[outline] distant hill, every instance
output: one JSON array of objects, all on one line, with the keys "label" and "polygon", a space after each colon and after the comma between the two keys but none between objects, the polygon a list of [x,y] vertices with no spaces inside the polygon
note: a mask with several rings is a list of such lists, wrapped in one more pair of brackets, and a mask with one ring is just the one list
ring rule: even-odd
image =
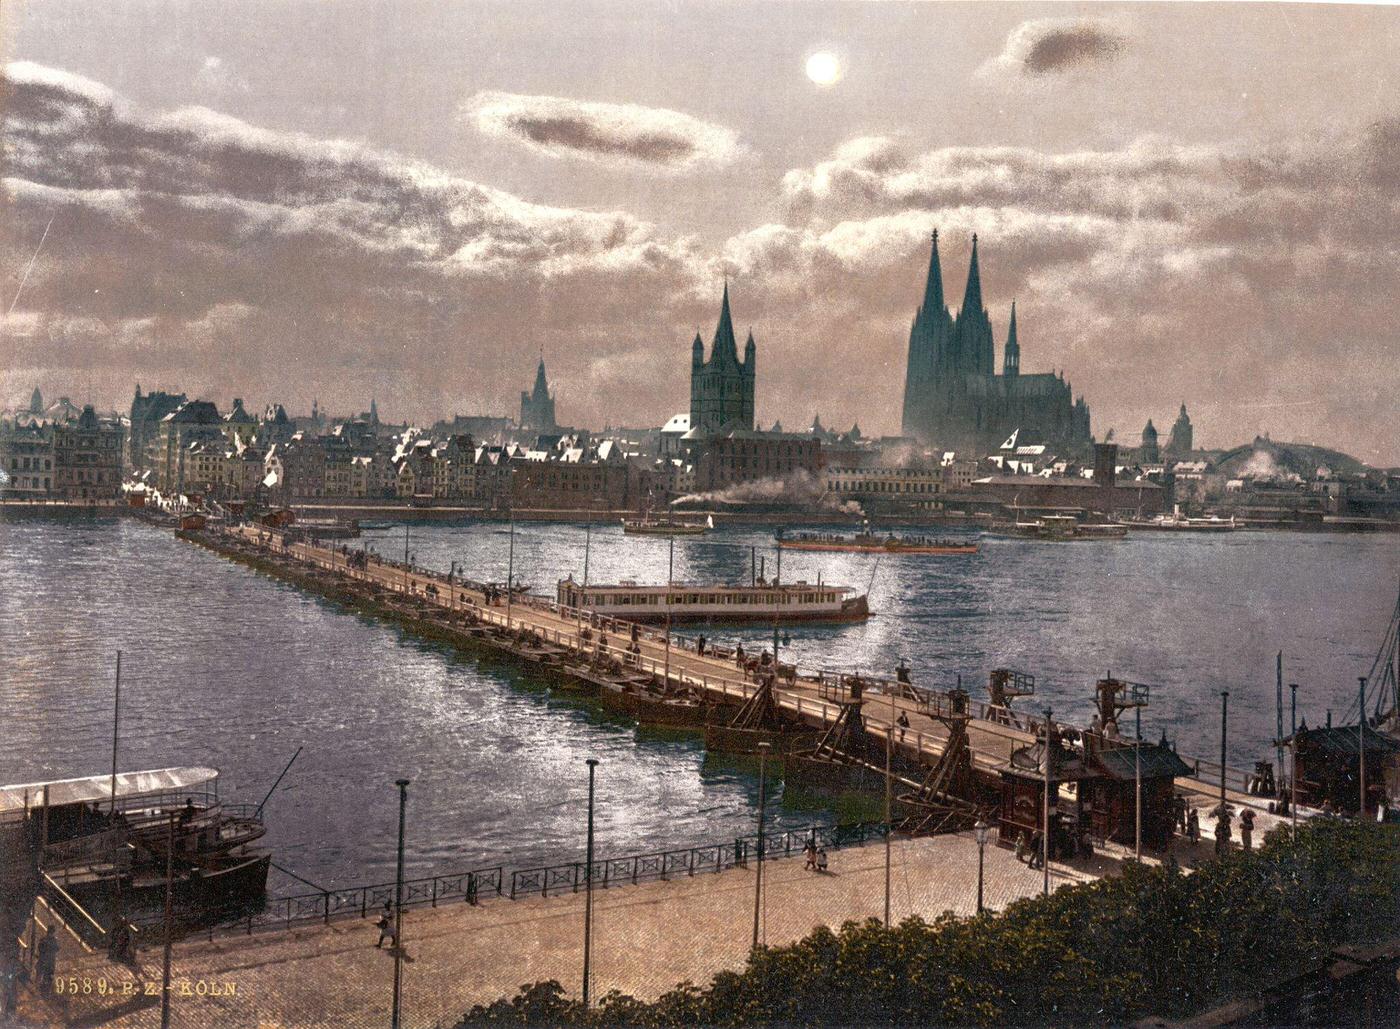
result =
[{"label": "distant hill", "polygon": [[1316,479],[1320,469],[1327,469],[1334,474],[1349,475],[1363,474],[1370,470],[1367,465],[1344,453],[1315,445],[1272,441],[1267,437],[1256,437],[1252,443],[1223,452],[1216,461],[1216,470],[1232,478]]}]

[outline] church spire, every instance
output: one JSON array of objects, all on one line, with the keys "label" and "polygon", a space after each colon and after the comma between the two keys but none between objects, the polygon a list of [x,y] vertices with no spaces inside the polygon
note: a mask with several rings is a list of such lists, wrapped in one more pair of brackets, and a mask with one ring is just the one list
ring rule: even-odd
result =
[{"label": "church spire", "polygon": [[720,359],[721,354],[725,355],[723,361],[732,365],[738,365],[737,343],[733,329],[727,281],[726,278],[722,299],[721,311],[712,345],[711,360],[713,362]]},{"label": "church spire", "polygon": [[925,315],[935,314],[943,310],[946,306],[943,289],[941,266],[938,247],[938,232],[935,228],[932,233],[931,253],[924,296],[921,309]]},{"label": "church spire", "polygon": [[1007,377],[1013,377],[1019,375],[1019,346],[1017,338],[1016,307],[1013,299],[1007,338],[1004,349],[1003,374]]},{"label": "church spire", "polygon": [[972,235],[972,249],[968,277],[960,315],[965,315],[970,312],[974,314],[983,310],[983,306],[978,259],[977,242],[977,233]]},{"label": "church spire", "polygon": [[548,388],[545,367],[542,352],[537,365],[537,370],[532,393],[533,398],[537,401],[548,398]]}]

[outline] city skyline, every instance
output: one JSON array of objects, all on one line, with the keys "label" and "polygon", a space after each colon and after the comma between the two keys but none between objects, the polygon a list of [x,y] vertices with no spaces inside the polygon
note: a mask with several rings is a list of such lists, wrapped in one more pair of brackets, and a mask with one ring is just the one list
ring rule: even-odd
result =
[{"label": "city skyline", "polygon": [[[707,336],[726,275],[734,295],[737,333],[763,341],[757,421],[859,423],[867,433],[896,433],[909,321],[918,302],[929,231],[940,228],[948,268],[966,268],[972,232],[998,256],[983,282],[999,349],[1014,299],[1022,338],[1036,341],[1028,372],[1064,371],[1094,410],[1093,432],[1133,442],[1149,416],[1160,426],[1184,399],[1209,445],[1231,445],[1262,433],[1335,447],[1379,466],[1400,462],[1387,422],[1398,373],[1390,360],[1400,128],[1392,118],[1397,17],[1391,10],[1294,8],[803,5],[678,6],[674,31],[646,8],[623,20],[610,5],[563,25],[543,7],[398,8],[369,16],[379,56],[367,58],[352,6],[264,5],[235,32],[217,10],[158,3],[114,11],[60,4],[19,7],[6,28],[7,227],[4,397],[18,406],[35,384],[121,408],[136,381],[201,395],[276,398],[296,409],[360,410],[375,395],[387,417],[425,423],[460,412],[508,413],[543,347],[567,423],[662,422],[686,406],[685,356],[697,329]],[[675,47],[705,38],[714,61],[676,61]],[[831,54],[836,80],[823,85],[806,67],[813,55]],[[600,68],[586,53],[623,55]]]}]

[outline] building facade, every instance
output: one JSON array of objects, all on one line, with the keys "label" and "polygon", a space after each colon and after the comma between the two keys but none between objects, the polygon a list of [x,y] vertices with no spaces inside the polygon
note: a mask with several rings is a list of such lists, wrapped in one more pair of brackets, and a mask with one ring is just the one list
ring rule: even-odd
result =
[{"label": "building facade", "polygon": [[735,430],[713,435],[695,439],[691,452],[694,468],[695,489],[705,491],[721,490],[739,484],[764,480],[781,480],[801,471],[817,480],[821,474],[821,442],[808,434]]},{"label": "building facade", "polygon": [[1090,413],[1082,397],[1075,400],[1070,384],[1054,373],[1022,374],[1014,302],[1012,306],[1001,375],[996,375],[994,333],[982,296],[976,234],[962,306],[954,316],[945,302],[937,235],[935,231],[923,300],[911,326],[902,415],[902,434],[951,450],[981,452],[992,449],[1014,432],[1065,448],[1086,449],[1090,441]]},{"label": "building facade", "polygon": [[54,464],[53,428],[40,423],[8,426],[0,430],[0,468],[6,472],[1,485],[5,497],[19,499],[37,499],[47,497],[53,488]]},{"label": "building facade", "polygon": [[724,289],[720,315],[707,361],[703,342],[698,332],[692,343],[691,384],[689,429],[705,434],[714,433],[729,429],[753,431],[756,363],[756,346],[751,331],[746,342],[743,362],[739,360],[726,282]]},{"label": "building facade", "polygon": [[54,426],[54,494],[62,499],[117,499],[121,494],[124,461],[123,454],[124,431],[119,422],[100,420],[91,405],[85,405],[76,422]]}]

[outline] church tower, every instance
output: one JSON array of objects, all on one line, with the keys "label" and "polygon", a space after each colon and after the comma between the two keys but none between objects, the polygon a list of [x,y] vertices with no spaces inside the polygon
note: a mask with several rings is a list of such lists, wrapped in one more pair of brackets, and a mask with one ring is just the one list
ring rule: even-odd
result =
[{"label": "church tower", "polygon": [[1003,376],[1009,380],[1018,376],[1019,372],[1020,351],[1017,339],[1016,310],[1015,300],[1013,300],[1007,339],[1004,350],[1003,367]]},{"label": "church tower", "polygon": [[1166,450],[1168,454],[1180,457],[1188,454],[1194,449],[1193,428],[1183,401],[1180,408],[1179,414],[1170,431]]},{"label": "church tower", "polygon": [[542,355],[539,360],[532,392],[521,392],[520,426],[540,432],[554,432],[558,427],[555,418],[555,398],[549,393],[544,361]]},{"label": "church tower", "polygon": [[910,330],[901,430],[903,435],[923,439],[935,438],[941,426],[936,423],[935,413],[940,409],[932,397],[936,390],[945,389],[949,378],[953,373],[949,360],[953,323],[945,302],[937,230],[933,230],[931,241],[931,252],[922,302],[918,308]]},{"label": "church tower", "polygon": [[754,429],[756,362],[756,345],[751,330],[745,345],[743,362],[739,358],[726,281],[724,288],[719,319],[712,342],[709,359],[705,359],[703,342],[698,334],[692,342],[690,424],[692,429],[711,434],[730,429]]}]

